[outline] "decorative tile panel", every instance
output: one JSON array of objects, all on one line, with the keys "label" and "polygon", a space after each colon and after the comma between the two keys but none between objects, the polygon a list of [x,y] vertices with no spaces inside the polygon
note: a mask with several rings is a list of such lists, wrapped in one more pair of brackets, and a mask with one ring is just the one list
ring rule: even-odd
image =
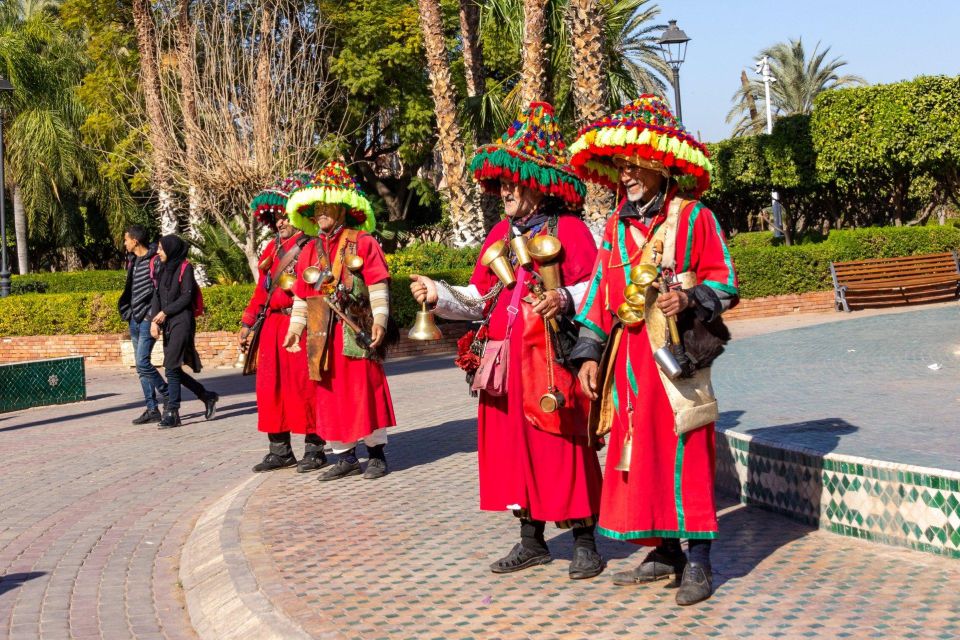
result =
[{"label": "decorative tile panel", "polygon": [[81,356],[55,359],[23,362],[12,364],[0,365],[0,412],[7,412],[32,407],[83,401],[86,395],[84,368],[84,360]]},{"label": "decorative tile panel", "polygon": [[960,473],[830,453],[825,455],[809,450],[761,441],[748,435],[717,429],[717,485],[719,490],[737,494],[744,503],[757,505],[839,534],[960,558]]}]

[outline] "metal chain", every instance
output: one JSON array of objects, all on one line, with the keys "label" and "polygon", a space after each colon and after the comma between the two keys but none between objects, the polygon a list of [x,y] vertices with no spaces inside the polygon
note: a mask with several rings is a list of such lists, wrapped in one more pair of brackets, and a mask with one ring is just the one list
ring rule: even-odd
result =
[{"label": "metal chain", "polygon": [[484,305],[485,303],[499,294],[503,288],[502,282],[498,282],[488,293],[480,297],[473,297],[465,295],[457,290],[455,287],[441,280],[437,283],[442,285],[450,294],[455,300],[464,305],[471,307],[479,307]]}]

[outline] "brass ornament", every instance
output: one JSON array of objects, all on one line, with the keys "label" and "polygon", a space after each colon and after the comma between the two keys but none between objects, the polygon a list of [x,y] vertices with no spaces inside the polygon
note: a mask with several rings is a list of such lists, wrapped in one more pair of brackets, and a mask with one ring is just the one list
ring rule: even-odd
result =
[{"label": "brass ornament", "polygon": [[617,316],[621,323],[626,327],[637,326],[644,322],[644,317],[642,313],[637,310],[628,302],[624,302],[617,308]]},{"label": "brass ornament", "polygon": [[354,273],[359,272],[362,268],[364,264],[363,258],[357,255],[350,255],[345,258],[344,263],[347,269]]},{"label": "brass ornament", "polygon": [[562,246],[558,238],[548,235],[538,235],[527,242],[527,250],[532,258],[540,267],[539,271],[543,281],[544,290],[551,290],[560,288],[561,282],[559,267],[556,261],[562,250]]},{"label": "brass ornament", "polygon": [[277,287],[285,291],[292,291],[296,280],[295,274],[285,271],[279,275],[277,281]]},{"label": "brass ornament", "polygon": [[272,266],[274,259],[274,254],[271,253],[262,259],[258,264],[258,270],[262,271],[266,271]]},{"label": "brass ornament", "polygon": [[516,283],[516,279],[513,267],[508,257],[508,251],[506,242],[502,240],[498,240],[490,245],[481,257],[480,261],[482,266],[489,267],[500,280],[507,289]]},{"label": "brass ornament", "polygon": [[565,399],[563,395],[556,387],[552,388],[546,393],[542,395],[539,401],[539,406],[544,413],[552,413],[564,407],[565,405]]},{"label": "brass ornament", "polygon": [[527,249],[528,239],[522,235],[518,235],[513,238],[510,243],[513,252],[517,259],[519,266],[528,267],[532,264],[532,259]]},{"label": "brass ornament", "polygon": [[443,335],[441,331],[436,325],[434,312],[428,310],[425,300],[421,306],[421,310],[417,312],[415,321],[408,334],[408,338],[419,341],[432,341],[441,339]]},{"label": "brass ornament", "polygon": [[629,472],[632,458],[632,423],[627,431],[625,438],[622,445],[619,461],[615,468],[616,471],[625,472]]}]

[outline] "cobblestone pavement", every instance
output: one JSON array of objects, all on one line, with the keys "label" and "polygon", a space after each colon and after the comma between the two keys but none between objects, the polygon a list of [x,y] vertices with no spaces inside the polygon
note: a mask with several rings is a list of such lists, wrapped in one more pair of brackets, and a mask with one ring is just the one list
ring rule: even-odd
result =
[{"label": "cobblestone pavement", "polygon": [[355,477],[323,484],[289,469],[251,480],[250,466],[264,455],[264,438],[256,432],[252,381],[230,372],[210,372],[201,377],[223,396],[218,419],[205,423],[194,400],[185,403],[186,427],[168,432],[128,424],[142,410],[135,375],[127,370],[92,370],[88,375],[89,402],[0,415],[0,453],[4,460],[0,496],[0,638],[194,638],[178,580],[182,549],[198,518],[223,495],[236,495],[220,538],[245,562],[270,604],[315,637],[383,638],[632,637],[960,637],[960,561],[862,542],[807,528],[775,515],[734,504],[725,504],[714,556],[718,587],[716,597],[701,605],[680,610],[662,584],[631,589],[611,586],[609,574],[637,563],[645,550],[607,540],[600,541],[610,568],[596,580],[573,582],[565,576],[572,545],[568,534],[548,529],[554,563],[516,574],[496,577],[485,567],[509,549],[517,536],[517,525],[509,514],[480,512],[476,507],[475,406],[448,357],[391,363],[390,378],[400,424],[386,449],[393,473],[375,482]]}]

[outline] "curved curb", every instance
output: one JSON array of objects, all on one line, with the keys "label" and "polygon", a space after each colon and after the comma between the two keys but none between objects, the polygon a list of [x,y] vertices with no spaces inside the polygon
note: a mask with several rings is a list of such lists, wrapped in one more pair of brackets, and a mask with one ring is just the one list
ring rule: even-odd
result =
[{"label": "curved curb", "polygon": [[244,508],[250,496],[265,479],[266,475],[255,475],[237,486],[214,503],[200,516],[183,549],[180,571],[180,577],[191,622],[200,639],[221,640],[256,638],[260,640],[307,640],[311,637],[295,622],[278,610],[260,588],[242,549],[240,537],[240,524]]}]

